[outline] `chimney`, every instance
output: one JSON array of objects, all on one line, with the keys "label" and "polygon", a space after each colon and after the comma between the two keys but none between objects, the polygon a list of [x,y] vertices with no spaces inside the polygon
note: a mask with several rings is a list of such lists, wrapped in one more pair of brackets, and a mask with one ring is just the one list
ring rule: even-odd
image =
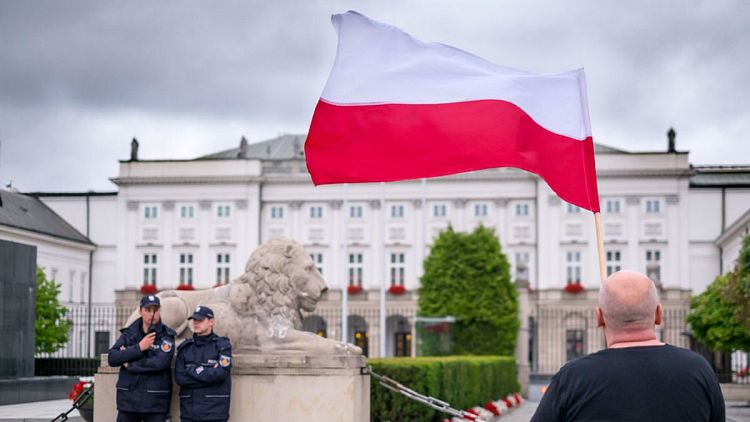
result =
[{"label": "chimney", "polygon": [[130,161],[138,161],[138,152],[139,144],[136,138],[134,137],[131,142],[131,148]]},{"label": "chimney", "polygon": [[243,135],[241,139],[238,155],[238,158],[246,158],[247,156],[247,149],[248,143],[245,137]]},{"label": "chimney", "polygon": [[670,153],[676,153],[675,142],[676,133],[673,128],[670,127],[670,128],[667,133],[668,141],[668,148],[667,152]]}]

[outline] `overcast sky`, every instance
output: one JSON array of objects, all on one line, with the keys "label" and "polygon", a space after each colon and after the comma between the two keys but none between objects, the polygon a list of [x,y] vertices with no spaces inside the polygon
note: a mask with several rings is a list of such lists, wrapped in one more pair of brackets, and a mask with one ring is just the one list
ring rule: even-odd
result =
[{"label": "overcast sky", "polygon": [[593,134],[596,142],[634,151],[666,149],[668,127],[677,129],[677,149],[688,150],[693,164],[750,164],[750,2],[744,0],[678,1],[453,1],[230,1],[5,1],[0,2],[0,178],[4,187],[10,179],[21,191],[115,190],[109,179],[117,175],[117,160],[129,158],[130,139],[139,138],[141,159],[191,158],[236,146],[243,135],[253,144],[283,133],[305,133],[333,62],[337,42],[329,15],[354,8],[374,19],[398,26],[421,40],[443,42],[471,52],[496,63],[544,74],[582,67],[586,69]]}]

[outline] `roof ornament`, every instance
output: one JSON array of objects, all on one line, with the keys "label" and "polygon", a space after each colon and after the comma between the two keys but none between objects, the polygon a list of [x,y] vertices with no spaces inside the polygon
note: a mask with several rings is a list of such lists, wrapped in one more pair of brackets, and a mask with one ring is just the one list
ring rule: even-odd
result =
[{"label": "roof ornament", "polygon": [[130,161],[138,161],[138,155],[139,143],[135,137],[134,137],[131,142],[131,146]]},{"label": "roof ornament", "polygon": [[240,142],[239,152],[238,153],[238,158],[247,158],[247,151],[248,143],[245,137],[243,135]]},{"label": "roof ornament", "polygon": [[673,153],[677,152],[675,146],[675,141],[676,133],[675,131],[671,126],[667,133],[668,141],[668,153]]}]

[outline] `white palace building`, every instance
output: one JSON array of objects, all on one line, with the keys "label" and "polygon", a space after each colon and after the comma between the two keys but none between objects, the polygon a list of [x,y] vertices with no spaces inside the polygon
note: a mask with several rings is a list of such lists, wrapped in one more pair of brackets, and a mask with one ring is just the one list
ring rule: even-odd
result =
[{"label": "white palace building", "polygon": [[[593,310],[600,285],[593,214],[562,202],[538,176],[514,169],[494,169],[432,179],[392,183],[313,186],[304,161],[304,135],[285,135],[251,146],[243,139],[238,147],[190,160],[138,160],[136,142],[130,160],[120,161],[116,192],[32,193],[94,243],[91,267],[92,301],[97,304],[131,304],[144,284],[153,284],[161,290],[188,284],[199,290],[226,282],[242,273],[247,256],[262,242],[277,235],[289,236],[306,246],[331,289],[315,314],[306,318],[306,329],[341,340],[341,296],[344,285],[363,291],[349,296],[348,340],[364,346],[369,356],[380,356],[380,286],[403,285],[405,292],[387,293],[385,355],[414,355],[416,295],[423,262],[434,236],[450,224],[458,231],[470,230],[481,224],[495,229],[521,291],[522,326],[518,350],[519,363],[538,373],[554,373],[567,359],[604,348],[603,338],[594,325]],[[671,130],[663,152],[629,152],[597,144],[595,149],[608,271],[631,268],[648,274],[661,286],[666,315],[660,333],[666,342],[688,347],[687,327],[684,321],[691,293],[699,293],[720,273],[731,269],[750,222],[750,166],[691,166],[688,154],[674,149],[674,134]],[[86,278],[57,260],[44,270],[60,275],[63,302],[87,303]],[[573,294],[564,287],[579,282],[585,290]]]}]

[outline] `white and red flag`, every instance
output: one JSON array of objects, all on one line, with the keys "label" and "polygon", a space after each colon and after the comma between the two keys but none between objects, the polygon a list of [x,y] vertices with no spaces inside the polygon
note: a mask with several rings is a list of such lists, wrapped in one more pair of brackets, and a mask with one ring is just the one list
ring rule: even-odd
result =
[{"label": "white and red flag", "polygon": [[338,50],[333,68],[314,113],[305,147],[307,166],[315,184],[379,182],[425,178],[496,167],[514,167],[538,174],[565,201],[595,212],[599,211],[593,144],[590,127],[583,69],[554,74],[536,74],[497,65],[464,51],[443,44],[422,42],[395,27],[374,21],[356,12],[351,11],[331,17],[338,36]]}]

